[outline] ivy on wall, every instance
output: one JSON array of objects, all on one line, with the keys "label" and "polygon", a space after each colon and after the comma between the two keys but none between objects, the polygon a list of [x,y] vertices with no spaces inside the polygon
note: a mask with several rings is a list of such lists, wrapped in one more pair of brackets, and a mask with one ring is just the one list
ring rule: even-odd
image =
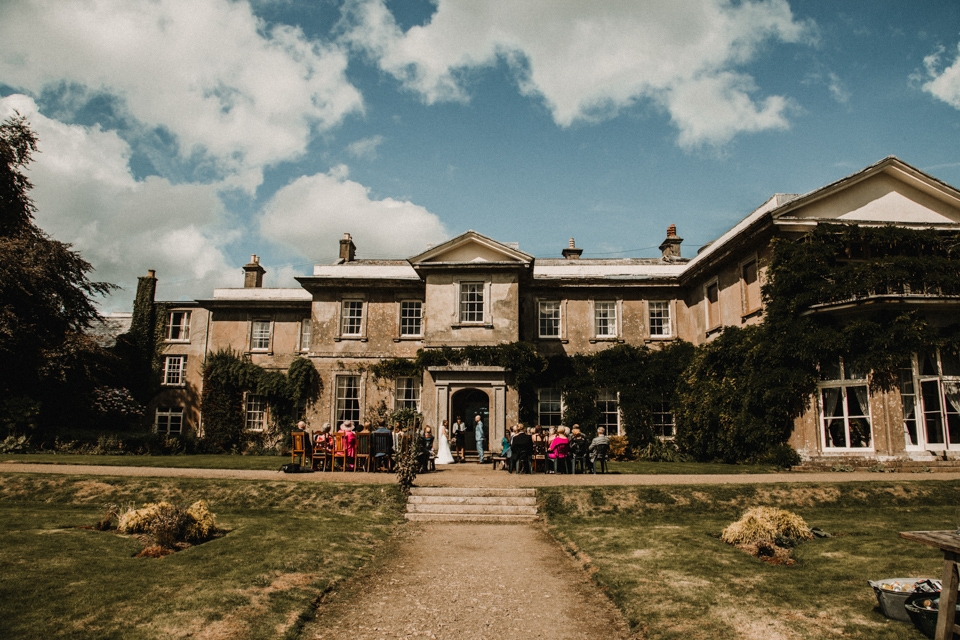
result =
[{"label": "ivy on wall", "polygon": [[203,394],[201,404],[204,422],[204,438],[209,448],[216,451],[238,450],[257,436],[245,431],[244,392],[262,395],[270,406],[272,419],[269,430],[263,437],[275,437],[286,432],[293,425],[294,411],[299,403],[310,404],[318,399],[322,386],[320,376],[313,364],[307,358],[295,358],[285,374],[274,370],[267,370],[243,358],[234,351],[221,350],[208,356],[204,368]]},{"label": "ivy on wall", "polygon": [[[763,293],[764,323],[742,329],[728,327],[713,341],[699,347],[678,388],[677,441],[681,449],[701,460],[718,459],[735,462],[782,456],[796,418],[807,409],[817,387],[820,363],[837,363],[841,357],[849,368],[869,373],[873,390],[894,388],[898,370],[915,352],[938,347],[955,351],[960,347],[960,324],[934,321],[911,305],[899,304],[908,295],[957,296],[960,292],[960,238],[957,234],[895,227],[862,227],[854,225],[823,224],[799,239],[776,239]],[[886,295],[896,304],[857,306],[857,302],[882,301]],[[839,303],[851,306],[843,312],[817,312]]]}]

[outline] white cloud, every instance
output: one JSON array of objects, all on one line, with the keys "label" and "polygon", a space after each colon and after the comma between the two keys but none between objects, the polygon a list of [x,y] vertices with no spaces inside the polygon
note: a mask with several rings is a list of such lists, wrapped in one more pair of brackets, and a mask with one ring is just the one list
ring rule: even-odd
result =
[{"label": "white cloud", "polygon": [[8,85],[34,94],[63,83],[79,85],[92,92],[113,95],[132,118],[150,127],[161,127],[175,136],[182,157],[211,156],[221,174],[249,190],[261,182],[263,166],[297,158],[304,153],[313,130],[326,130],[338,124],[346,114],[362,109],[361,95],[345,78],[347,55],[336,46],[308,41],[299,28],[284,25],[268,26],[256,17],[246,1],[214,0],[9,0],[0,5],[0,78]]},{"label": "white cloud", "polygon": [[928,80],[922,84],[922,89],[942,101],[960,110],[960,44],[958,50],[957,56],[950,65],[942,68],[940,59],[944,51],[942,47],[938,48],[934,53],[924,58],[924,64]]},{"label": "white cloud", "polygon": [[[616,0],[529,0],[503,3],[496,0],[439,0],[431,22],[402,32],[382,0],[351,0],[348,13],[352,26],[346,37],[373,56],[381,67],[430,102],[467,99],[464,73],[506,59],[514,66],[522,93],[542,97],[560,127],[578,122],[602,120],[645,100],[666,111],[680,131],[680,141],[683,146],[723,145],[739,132],[787,127],[788,99],[778,95],[755,100],[754,80],[736,69],[754,59],[760,47],[769,41],[799,42],[812,38],[812,26],[795,20],[786,0],[748,0],[734,4],[724,0],[662,0],[658,2],[624,2]],[[705,99],[718,101],[702,109]]]},{"label": "white cloud", "polygon": [[91,278],[121,285],[125,289],[102,303],[103,309],[129,309],[138,276],[145,275],[148,269],[156,269],[160,279],[158,295],[170,299],[207,295],[212,285],[239,282],[235,267],[229,267],[220,248],[232,235],[225,231],[224,211],[214,185],[176,185],[156,176],[137,182],[129,171],[130,147],[114,132],[58,122],[42,115],[32,99],[20,94],[0,99],[0,120],[17,111],[26,117],[39,138],[39,150],[28,170],[34,189],[32,193],[37,209],[37,224],[56,239],[71,243],[96,269]]},{"label": "white cloud", "polygon": [[431,243],[435,244],[448,239],[448,234],[438,217],[419,205],[390,198],[381,200],[371,199],[368,188],[347,178],[347,168],[341,165],[330,172],[301,177],[277,191],[264,208],[260,222],[261,234],[296,250],[301,255],[313,259],[338,254],[339,240],[345,232],[351,233],[357,246],[357,258],[402,258],[422,252]]},{"label": "white cloud", "polygon": [[377,149],[384,141],[384,137],[380,135],[370,136],[356,141],[348,145],[347,149],[348,153],[354,157],[364,159],[374,159],[377,155]]}]

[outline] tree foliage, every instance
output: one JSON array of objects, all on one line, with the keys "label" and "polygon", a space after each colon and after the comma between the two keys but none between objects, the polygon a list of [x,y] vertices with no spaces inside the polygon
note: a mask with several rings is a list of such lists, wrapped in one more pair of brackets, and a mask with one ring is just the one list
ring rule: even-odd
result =
[{"label": "tree foliage", "polygon": [[102,320],[92,299],[113,290],[114,286],[88,279],[93,267],[67,244],[54,240],[37,226],[34,219],[36,208],[29,194],[32,186],[24,171],[37,149],[37,138],[22,116],[16,115],[0,123],[0,362],[5,363],[0,369],[0,420],[9,432],[41,428],[52,428],[65,420],[73,420],[89,411],[89,395],[110,372],[110,354],[85,332],[93,322]]}]

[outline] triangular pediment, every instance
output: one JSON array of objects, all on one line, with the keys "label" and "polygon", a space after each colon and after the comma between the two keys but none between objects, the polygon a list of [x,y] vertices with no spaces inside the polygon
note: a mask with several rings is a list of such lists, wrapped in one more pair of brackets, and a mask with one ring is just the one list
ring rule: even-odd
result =
[{"label": "triangular pediment", "polygon": [[424,252],[409,259],[410,263],[416,267],[429,265],[493,263],[497,264],[512,263],[519,265],[528,265],[532,262],[533,257],[512,246],[497,241],[473,231],[468,231],[446,242],[431,248]]},{"label": "triangular pediment", "polygon": [[839,181],[793,200],[774,213],[774,220],[807,220],[887,224],[951,225],[960,224],[960,192],[895,158],[891,157]]}]

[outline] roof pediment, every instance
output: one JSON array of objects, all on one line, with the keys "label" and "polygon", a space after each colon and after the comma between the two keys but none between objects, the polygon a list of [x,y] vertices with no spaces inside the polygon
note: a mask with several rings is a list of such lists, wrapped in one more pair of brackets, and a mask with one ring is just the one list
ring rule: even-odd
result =
[{"label": "roof pediment", "polygon": [[518,266],[530,266],[534,257],[511,246],[494,240],[471,230],[409,259],[410,263],[416,268],[434,265],[481,265],[485,263],[493,265],[514,264]]},{"label": "roof pediment", "polygon": [[774,213],[774,219],[890,224],[953,225],[960,223],[960,192],[894,157],[890,157],[855,174],[791,201]]}]

